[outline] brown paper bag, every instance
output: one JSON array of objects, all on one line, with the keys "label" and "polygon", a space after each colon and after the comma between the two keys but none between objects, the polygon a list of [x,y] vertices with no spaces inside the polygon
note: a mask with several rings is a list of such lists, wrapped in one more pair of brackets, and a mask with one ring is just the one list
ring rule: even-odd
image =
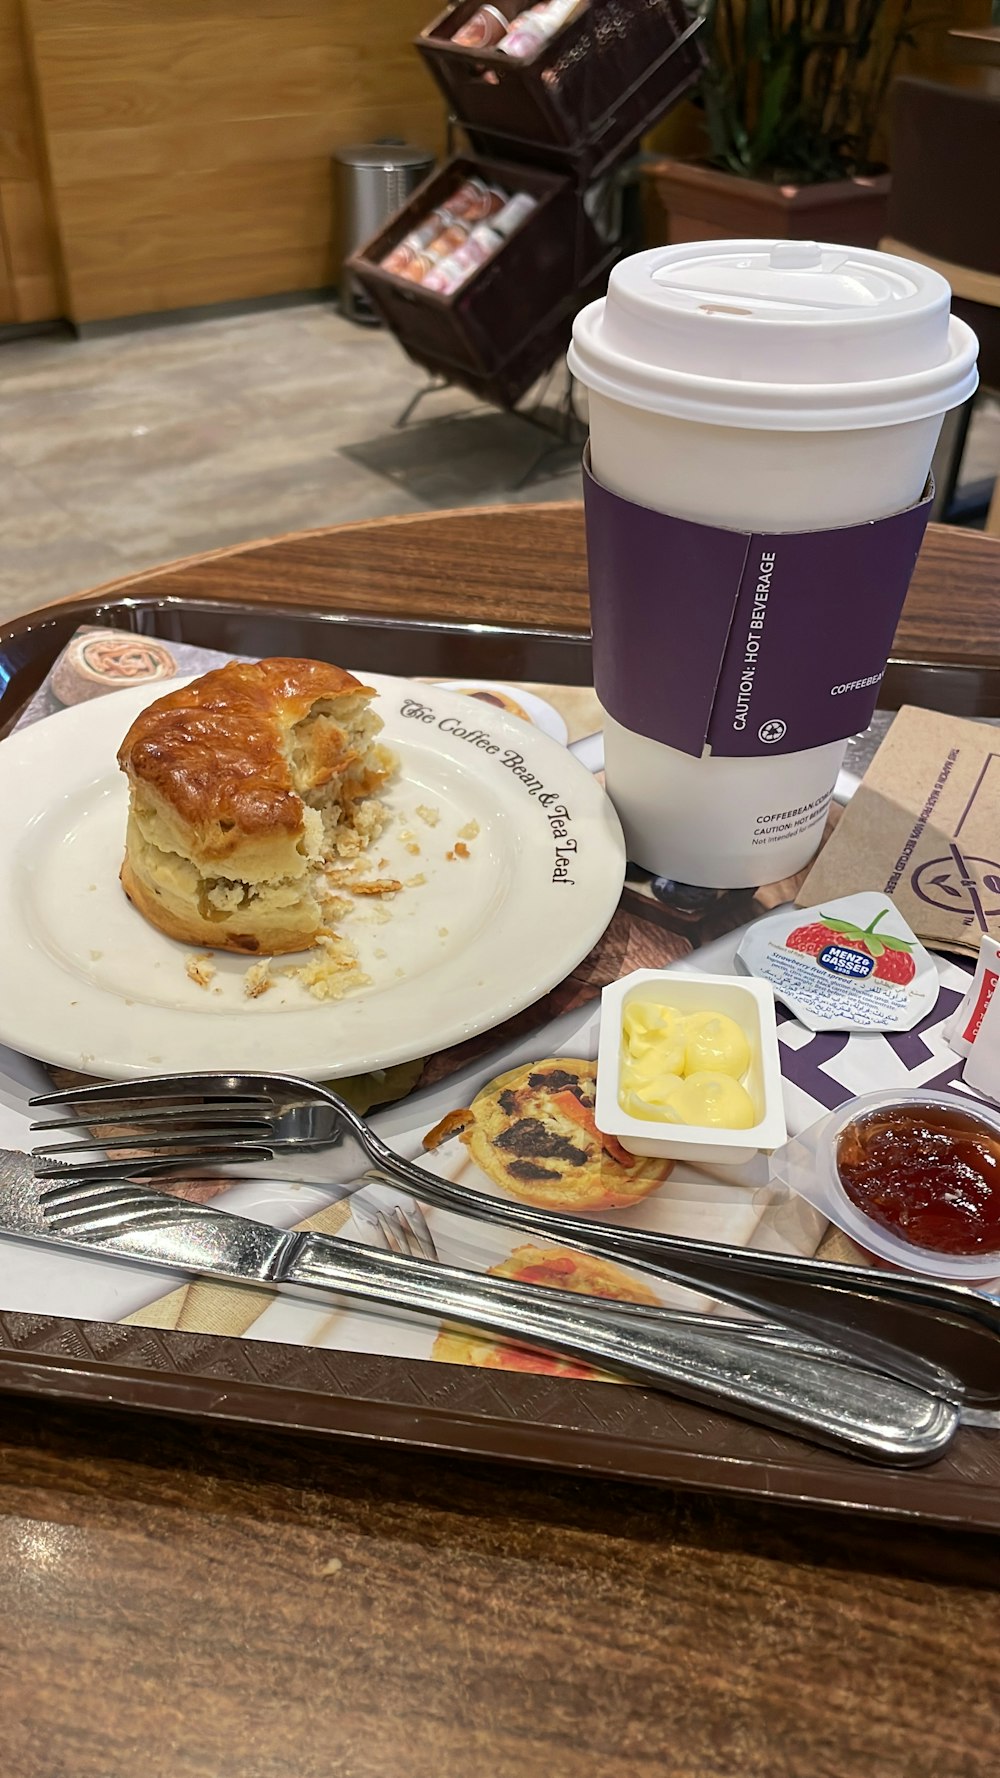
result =
[{"label": "brown paper bag", "polygon": [[797,896],[798,905],[821,906],[826,900],[864,890],[881,890],[887,894],[920,939],[930,947],[976,955],[984,931],[1000,939],[1000,728],[914,707],[901,708],[840,823],[808,874]]}]

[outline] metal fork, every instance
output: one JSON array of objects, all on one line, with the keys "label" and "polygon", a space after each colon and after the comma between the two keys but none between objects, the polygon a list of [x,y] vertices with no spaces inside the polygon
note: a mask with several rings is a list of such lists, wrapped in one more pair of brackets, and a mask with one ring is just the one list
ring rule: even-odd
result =
[{"label": "metal fork", "polygon": [[[725,1407],[757,1423],[797,1433],[852,1455],[903,1465],[929,1462],[942,1454],[956,1432],[960,1416],[954,1404],[901,1381],[844,1363],[834,1354],[818,1357],[762,1346],[752,1350],[706,1318],[697,1325],[646,1309],[632,1317],[623,1303],[608,1315],[594,1298],[442,1265],[308,1232],[282,1231],[208,1205],[192,1203],[130,1183],[70,1182],[36,1192],[36,1207],[50,1238],[78,1248],[184,1272],[267,1284],[279,1290],[312,1298],[351,1300],[457,1322],[545,1352],[561,1352],[691,1400]],[[38,1239],[28,1204],[23,1225]]]},{"label": "metal fork", "polygon": [[374,1212],[369,1225],[376,1231],[388,1251],[415,1259],[438,1263],[439,1255],[425,1217],[419,1205],[413,1204],[407,1213],[398,1203],[387,1212],[379,1209]]},{"label": "metal fork", "polygon": [[[649,1229],[620,1227],[505,1199],[444,1179],[393,1153],[364,1120],[330,1089],[292,1077],[269,1074],[177,1074],[42,1095],[32,1105],[76,1108],[73,1116],[36,1123],[50,1138],[35,1154],[36,1173],[42,1179],[77,1177],[90,1181],[214,1170],[220,1153],[242,1169],[263,1156],[278,1159],[282,1177],[336,1185],[381,1177],[422,1202],[640,1268],[656,1277],[805,1332],[847,1356],[980,1409],[1000,1406],[1000,1307],[974,1290],[899,1274],[670,1236]],[[52,1144],[52,1130],[96,1130],[88,1139]],[[100,1129],[127,1124],[129,1134],[101,1136]]]},{"label": "metal fork", "polygon": [[[420,1205],[411,1200],[405,1210],[398,1202],[388,1210],[376,1209],[356,1197],[352,1213],[387,1251],[437,1263],[440,1258],[434,1238]],[[830,1346],[820,1341],[808,1341],[784,1326],[712,1316],[711,1327],[747,1346],[750,1351],[756,1348],[780,1348],[803,1357],[830,1359]],[[601,1298],[592,1300],[604,1318],[620,1318],[632,1323],[646,1319],[656,1327],[668,1322],[679,1328],[705,1330],[707,1317],[700,1312]]]}]

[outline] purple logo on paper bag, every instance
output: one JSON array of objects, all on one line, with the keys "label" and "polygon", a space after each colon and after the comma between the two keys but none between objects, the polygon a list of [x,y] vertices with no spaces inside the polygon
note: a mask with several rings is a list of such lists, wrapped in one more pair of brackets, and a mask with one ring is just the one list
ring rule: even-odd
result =
[{"label": "purple logo on paper bag", "polygon": [[[967,852],[968,839],[959,840],[967,823],[989,827],[1000,753],[989,752],[984,761],[948,844],[948,855],[922,861],[910,873],[910,885],[914,893],[927,904],[964,916],[963,924],[988,931],[990,921],[1000,915],[1000,865],[995,860]],[[960,758],[962,748],[954,746],[948,752],[927,795],[925,803],[884,888],[891,895],[926,830],[944,788]]]},{"label": "purple logo on paper bag", "polygon": [[[1000,916],[1000,864],[988,859],[967,855],[960,855],[957,848],[952,848],[952,856],[924,861],[912,874],[911,885],[916,894],[930,905],[952,912],[966,912],[968,924],[977,914],[985,931],[987,921]],[[995,905],[984,905],[979,888],[980,883],[993,899]]]},{"label": "purple logo on paper bag", "polygon": [[880,521],[810,533],[748,533],[706,526],[640,507],[598,484],[585,457],[584,483],[596,690],[606,710],[623,725],[696,757],[708,746],[719,756],[743,756],[795,752],[845,738],[868,727],[897,624],[929,514],[932,490],[915,506]]}]

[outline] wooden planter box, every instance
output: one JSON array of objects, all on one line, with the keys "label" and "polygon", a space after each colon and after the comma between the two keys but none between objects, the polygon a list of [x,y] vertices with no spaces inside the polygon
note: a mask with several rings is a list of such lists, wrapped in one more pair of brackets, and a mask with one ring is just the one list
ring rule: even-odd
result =
[{"label": "wooden planter box", "polygon": [[655,206],[662,214],[657,231],[662,241],[671,244],[702,240],[757,237],[819,240],[874,248],[885,233],[890,174],[798,186],[745,178],[700,162],[663,158],[650,164],[645,170],[657,197]]}]

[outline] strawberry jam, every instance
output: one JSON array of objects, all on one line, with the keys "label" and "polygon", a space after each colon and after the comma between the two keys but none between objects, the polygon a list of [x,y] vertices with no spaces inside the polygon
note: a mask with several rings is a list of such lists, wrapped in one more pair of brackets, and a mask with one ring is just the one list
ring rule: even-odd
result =
[{"label": "strawberry jam", "polygon": [[858,1118],[841,1132],[836,1152],[840,1179],[850,1200],[870,1219],[911,1244],[931,1251],[961,1255],[1000,1252],[1000,1134],[969,1110],[915,1103],[885,1107]]}]

